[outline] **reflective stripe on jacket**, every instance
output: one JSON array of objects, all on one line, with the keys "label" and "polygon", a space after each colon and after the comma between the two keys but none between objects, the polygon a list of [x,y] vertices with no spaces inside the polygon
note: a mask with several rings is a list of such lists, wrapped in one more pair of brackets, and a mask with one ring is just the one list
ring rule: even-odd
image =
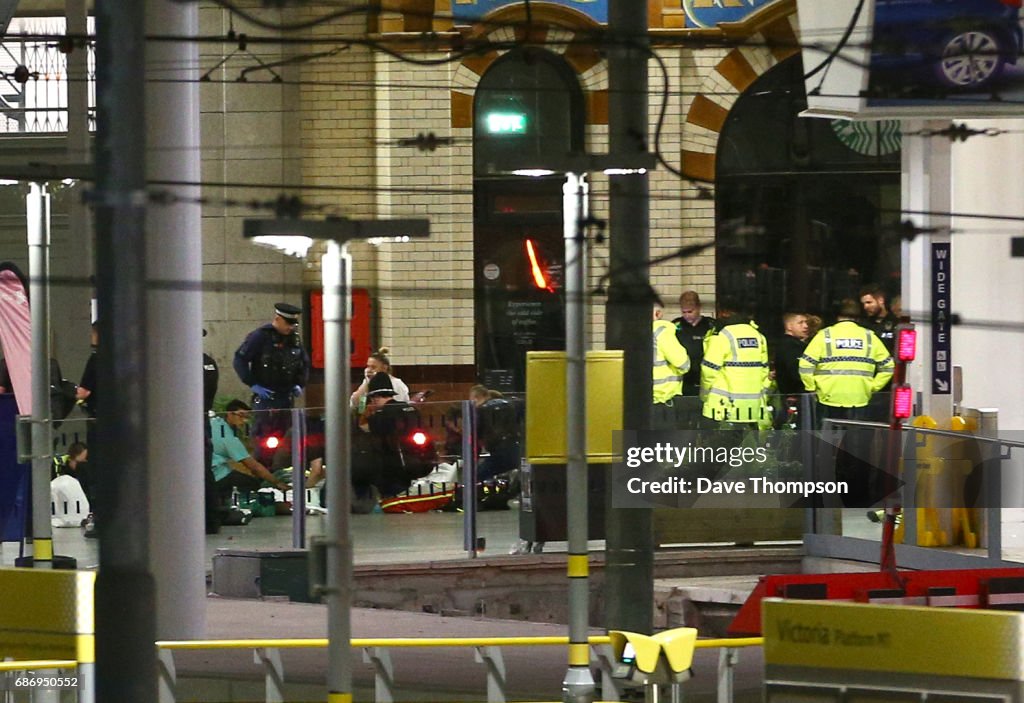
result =
[{"label": "reflective stripe on jacket", "polygon": [[842,320],[818,333],[807,346],[799,361],[799,374],[806,390],[815,392],[820,403],[834,407],[863,407],[868,405],[872,395],[884,387],[892,377],[894,369],[894,361],[884,344],[875,333],[850,320]]},{"label": "reflective stripe on jacket", "polygon": [[652,387],[654,403],[664,403],[682,394],[683,377],[690,367],[689,357],[685,349],[676,338],[674,325],[668,321],[656,320],[653,324],[653,366]]},{"label": "reflective stripe on jacket", "polygon": [[702,362],[701,393],[704,400],[703,415],[709,418],[734,422],[761,422],[766,416],[766,400],[769,383],[769,370],[767,344],[764,337],[753,323],[729,324],[710,339]]}]

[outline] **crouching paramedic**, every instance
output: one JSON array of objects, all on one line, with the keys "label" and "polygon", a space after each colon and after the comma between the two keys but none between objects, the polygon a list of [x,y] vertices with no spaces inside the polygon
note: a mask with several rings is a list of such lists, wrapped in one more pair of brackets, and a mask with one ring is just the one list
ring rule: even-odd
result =
[{"label": "crouching paramedic", "polygon": [[248,491],[258,490],[264,481],[283,491],[289,488],[288,484],[275,478],[265,466],[251,456],[248,450],[236,434],[236,429],[245,425],[249,418],[251,408],[242,401],[236,399],[227,403],[225,417],[215,416],[210,418],[212,449],[212,471],[218,494],[222,497],[230,494],[232,488]]}]

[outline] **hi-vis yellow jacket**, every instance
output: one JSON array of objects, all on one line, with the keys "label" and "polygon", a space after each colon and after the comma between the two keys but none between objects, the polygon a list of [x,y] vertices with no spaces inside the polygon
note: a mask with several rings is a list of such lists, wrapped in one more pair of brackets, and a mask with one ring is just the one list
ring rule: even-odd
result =
[{"label": "hi-vis yellow jacket", "polygon": [[809,343],[799,361],[799,372],[805,388],[816,393],[819,403],[833,407],[864,407],[868,404],[872,395],[888,383],[894,373],[894,361],[884,344],[875,333],[850,320],[843,320],[820,331]]},{"label": "hi-vis yellow jacket", "polygon": [[676,326],[666,320],[655,320],[653,324],[653,381],[652,386],[654,403],[665,403],[682,394],[682,383],[683,377],[690,367],[689,355],[679,342],[675,335]]},{"label": "hi-vis yellow jacket", "polygon": [[704,399],[703,415],[711,419],[740,423],[760,423],[770,416],[767,407],[767,390],[770,384],[767,342],[754,323],[727,324],[720,332],[709,339],[706,347],[701,369],[701,394]]}]

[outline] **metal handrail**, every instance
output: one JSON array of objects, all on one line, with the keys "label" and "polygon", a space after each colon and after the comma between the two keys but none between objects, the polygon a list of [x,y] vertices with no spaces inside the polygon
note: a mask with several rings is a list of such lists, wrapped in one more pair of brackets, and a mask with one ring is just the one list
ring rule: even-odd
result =
[{"label": "metal handrail", "polygon": [[[546,646],[569,645],[568,636],[541,636],[537,637],[489,637],[451,638],[352,638],[351,646],[357,648],[387,647],[404,648],[430,647]],[[180,640],[155,642],[158,648],[172,650],[239,649],[273,648],[284,649],[327,647],[327,638],[297,638],[293,639]],[[763,646],[763,637],[727,638],[697,640],[695,648],[735,648]],[[611,643],[610,636],[591,636],[588,641],[590,645],[606,645]]]},{"label": "metal handrail", "polygon": [[[980,442],[1015,448],[1024,448],[1024,441],[1018,441],[1003,439],[996,437],[989,437],[968,432],[961,432],[903,425],[901,429],[905,432],[910,432],[949,437],[956,439],[964,439],[968,438]],[[889,424],[870,421],[830,419],[825,422],[836,425],[855,427],[861,427],[873,429],[890,429]]]},{"label": "metal handrail", "polygon": [[0,672],[25,671],[39,669],[68,669],[77,668],[78,662],[74,660],[16,660],[14,661],[0,661]]}]

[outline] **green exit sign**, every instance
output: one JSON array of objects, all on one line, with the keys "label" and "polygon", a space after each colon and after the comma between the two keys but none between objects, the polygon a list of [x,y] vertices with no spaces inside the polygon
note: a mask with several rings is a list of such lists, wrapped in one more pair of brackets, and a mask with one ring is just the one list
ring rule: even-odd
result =
[{"label": "green exit sign", "polygon": [[492,112],[485,115],[487,131],[492,134],[525,134],[527,130],[527,119],[525,114],[509,112]]}]

